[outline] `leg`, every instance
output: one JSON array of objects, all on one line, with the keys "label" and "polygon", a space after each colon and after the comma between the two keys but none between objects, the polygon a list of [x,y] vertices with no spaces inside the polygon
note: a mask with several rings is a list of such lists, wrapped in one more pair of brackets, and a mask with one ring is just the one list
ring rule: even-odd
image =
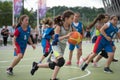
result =
[{"label": "leg", "polygon": [[47,62],[51,62],[51,58],[53,53],[52,49],[48,58],[47,61]]},{"label": "leg", "polygon": [[10,67],[14,68],[19,62],[23,57],[22,53],[21,53],[17,55],[14,59]]},{"label": "leg", "polygon": [[77,49],[77,65],[79,65],[79,61],[81,56],[82,56],[82,41],[80,44],[76,45]]},{"label": "leg", "polygon": [[8,37],[6,37],[5,42],[6,47],[7,45],[7,41]]},{"label": "leg", "polygon": [[20,54],[17,55],[14,59],[12,63],[8,69],[7,67],[7,72],[10,76],[11,75],[14,73],[12,71],[15,66],[19,63],[23,56],[21,52]]},{"label": "leg", "polygon": [[55,68],[52,75],[52,79],[51,80],[57,79],[56,78],[56,77],[60,69],[60,67],[59,66],[55,66]]},{"label": "leg", "polygon": [[69,59],[66,64],[67,66],[70,65],[71,65],[72,58],[73,52],[74,51],[70,51],[69,54]]},{"label": "leg", "polygon": [[80,58],[82,55],[82,49],[80,48],[78,49],[77,50],[77,66],[79,63]]},{"label": "leg", "polygon": [[47,57],[49,53],[44,53],[44,54],[40,60],[39,63],[40,63]]},{"label": "leg", "polygon": [[5,37],[3,37],[3,43],[5,47]]},{"label": "leg", "polygon": [[93,61],[96,63],[103,57],[101,55],[97,55],[96,59]]},{"label": "leg", "polygon": [[43,55],[40,60],[39,63],[43,63],[42,62],[45,58],[45,56]]},{"label": "leg", "polygon": [[98,54],[95,53],[94,53],[90,54],[90,55],[86,61],[81,67],[81,70],[84,71],[88,65],[90,63],[88,62],[92,62],[90,61],[94,59],[93,58]]},{"label": "leg", "polygon": [[[113,43],[113,48],[112,46],[113,49],[114,54],[116,50],[116,47]],[[113,59],[112,61],[114,62],[118,62],[118,60],[114,58]]]},{"label": "leg", "polygon": [[94,61],[93,66],[95,67],[99,67],[97,63],[98,63],[98,62],[102,57],[107,58],[108,58],[107,52],[104,50],[103,49],[99,55],[98,54],[95,60]]},{"label": "leg", "polygon": [[69,44],[69,51],[70,49],[69,55],[69,59],[66,63],[66,66],[71,65],[71,63],[73,51],[75,47],[75,45]]},{"label": "leg", "polygon": [[44,46],[42,41],[43,52],[44,54],[42,57],[39,62],[41,63],[49,54],[51,50],[51,46],[49,42],[49,41],[46,40]]},{"label": "leg", "polygon": [[113,73],[114,72],[110,69],[109,68],[110,65],[114,57],[114,53],[108,53],[108,57],[107,61],[105,65],[104,71],[109,73]]},{"label": "leg", "polygon": [[109,67],[109,64],[110,66],[112,59],[113,61],[114,54],[115,53],[108,53],[108,59],[105,65],[105,67]]},{"label": "leg", "polygon": [[56,79],[58,73],[61,67],[64,65],[65,61],[63,57],[59,57],[61,58],[57,59],[57,62],[52,75],[52,80]]},{"label": "leg", "polygon": [[31,71],[30,72],[31,75],[35,75],[34,74],[38,69],[39,68],[49,68],[54,69],[54,68],[56,64],[57,63],[52,62],[50,63],[46,63],[42,64],[42,63],[33,62]]}]

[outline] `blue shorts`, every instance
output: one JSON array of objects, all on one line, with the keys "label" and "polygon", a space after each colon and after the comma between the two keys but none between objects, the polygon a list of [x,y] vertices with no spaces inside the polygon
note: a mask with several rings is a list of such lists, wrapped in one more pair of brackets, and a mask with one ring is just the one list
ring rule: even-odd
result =
[{"label": "blue shorts", "polygon": [[17,48],[18,49],[14,50],[14,56],[16,56],[21,53],[23,55],[24,55],[26,48],[25,46],[24,48],[20,47],[20,46],[17,42],[15,44]]},{"label": "blue shorts", "polygon": [[106,52],[113,52],[113,48],[112,48],[114,44],[113,41],[108,41],[102,36],[98,36],[98,37],[95,43],[93,50],[93,52],[98,54],[103,48]]},{"label": "blue shorts", "polygon": [[94,36],[92,39],[92,43],[95,43],[97,39],[97,36]]},{"label": "blue shorts", "polygon": [[43,49],[43,53],[45,54],[46,53],[50,53],[52,49],[51,45],[49,40],[44,39],[43,38],[41,42]]},{"label": "blue shorts", "polygon": [[77,50],[78,49],[81,47],[79,45],[75,45],[69,43],[69,50],[72,51],[74,50],[75,46],[76,46]]}]

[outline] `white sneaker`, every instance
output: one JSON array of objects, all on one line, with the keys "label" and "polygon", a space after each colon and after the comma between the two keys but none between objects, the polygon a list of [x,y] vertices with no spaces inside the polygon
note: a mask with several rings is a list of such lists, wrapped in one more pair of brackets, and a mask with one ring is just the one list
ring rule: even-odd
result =
[{"label": "white sneaker", "polygon": [[13,75],[13,68],[7,68],[6,73],[10,75]]},{"label": "white sneaker", "polygon": [[98,63],[94,62],[92,63],[93,67],[99,68],[100,66]]}]

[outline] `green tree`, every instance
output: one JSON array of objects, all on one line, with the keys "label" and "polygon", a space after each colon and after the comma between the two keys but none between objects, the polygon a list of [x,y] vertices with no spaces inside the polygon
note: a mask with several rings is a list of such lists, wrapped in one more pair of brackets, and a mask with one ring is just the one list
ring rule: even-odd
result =
[{"label": "green tree", "polygon": [[1,2],[0,0],[0,27],[2,27],[4,25],[11,25],[12,23],[12,2],[7,2],[9,1]]}]

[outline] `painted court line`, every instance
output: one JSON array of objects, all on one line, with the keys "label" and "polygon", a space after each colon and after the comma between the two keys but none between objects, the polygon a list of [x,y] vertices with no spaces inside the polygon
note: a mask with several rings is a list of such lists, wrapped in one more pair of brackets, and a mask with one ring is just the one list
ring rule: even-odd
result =
[{"label": "painted court line", "polygon": [[[74,80],[78,79],[83,78],[90,75],[91,73],[88,69],[84,70],[88,73],[87,74],[80,76],[68,79],[66,80]],[[81,68],[72,66],[70,67],[64,67],[66,68],[70,68],[77,69],[81,70],[79,69]]]},{"label": "painted court line", "polygon": [[[37,59],[35,58],[25,58],[23,59],[22,60],[22,61],[31,60]],[[0,61],[0,63],[12,62],[11,61],[13,60],[8,60],[4,61]]]},{"label": "painted court line", "polygon": [[[84,70],[88,73],[86,74],[81,76],[75,77],[68,79],[66,80],[74,80],[78,79],[83,78],[90,75],[91,73],[88,69]],[[75,66],[68,67],[64,66],[64,68],[66,68],[77,69],[81,70],[80,69],[79,67],[73,67]],[[19,67],[30,67],[32,65],[18,65],[20,66],[16,66]],[[0,66],[0,68],[4,68],[9,66]]]}]

